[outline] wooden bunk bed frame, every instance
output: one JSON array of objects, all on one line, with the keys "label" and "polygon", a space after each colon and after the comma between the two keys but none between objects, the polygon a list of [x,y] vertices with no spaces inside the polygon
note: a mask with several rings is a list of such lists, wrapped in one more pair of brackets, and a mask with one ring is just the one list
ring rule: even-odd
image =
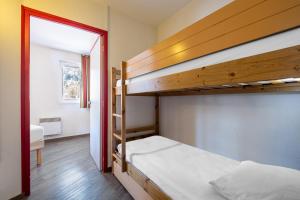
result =
[{"label": "wooden bunk bed frame", "polygon": [[[161,189],[140,171],[126,161],[126,141],[151,135],[159,135],[159,96],[203,95],[216,94],[275,92],[300,92],[300,45],[218,64],[142,81],[126,84],[126,80],[193,59],[256,40],[300,26],[300,0],[236,0],[214,13],[127,61],[121,62],[121,70],[112,67],[111,81],[112,91],[112,125],[111,129],[112,165],[113,173],[135,199],[172,199],[167,195]],[[126,96],[155,96],[155,123],[149,126],[126,129]],[[120,114],[117,113],[116,101],[118,95],[121,99]],[[117,130],[116,121],[120,119],[120,130]],[[118,152],[116,146],[122,144],[122,151]],[[293,82],[284,80],[288,78],[298,78]],[[121,85],[117,86],[117,79],[121,79]],[[147,131],[146,136],[142,133]],[[138,131],[143,134],[137,135]]]}]

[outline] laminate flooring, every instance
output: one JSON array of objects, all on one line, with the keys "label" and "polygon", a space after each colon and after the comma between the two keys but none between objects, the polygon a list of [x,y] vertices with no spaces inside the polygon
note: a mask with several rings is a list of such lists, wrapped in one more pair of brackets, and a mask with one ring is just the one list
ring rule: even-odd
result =
[{"label": "laminate flooring", "polygon": [[130,200],[134,199],[130,195],[114,176],[111,173],[103,174],[99,172],[89,152],[89,136],[80,136],[75,138],[50,142],[46,143],[42,153],[43,157],[43,162],[41,166],[37,167],[36,164],[36,153],[31,151],[31,195],[23,199],[34,200],[72,200],[70,199],[79,200]]}]

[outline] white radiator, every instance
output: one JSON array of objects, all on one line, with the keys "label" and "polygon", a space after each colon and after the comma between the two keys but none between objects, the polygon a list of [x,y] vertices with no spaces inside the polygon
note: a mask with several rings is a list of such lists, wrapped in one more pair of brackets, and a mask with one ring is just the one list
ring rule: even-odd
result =
[{"label": "white radiator", "polygon": [[57,118],[40,118],[40,127],[41,125],[44,129],[44,135],[53,135],[62,134],[62,121],[60,117],[55,117]]}]

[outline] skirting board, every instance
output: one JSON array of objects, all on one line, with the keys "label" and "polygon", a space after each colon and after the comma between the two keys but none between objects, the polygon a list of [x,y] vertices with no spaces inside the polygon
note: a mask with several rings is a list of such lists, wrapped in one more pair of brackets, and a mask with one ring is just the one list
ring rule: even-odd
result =
[{"label": "skirting board", "polygon": [[9,199],[10,200],[22,200],[23,199],[25,195],[23,194],[24,193],[20,194],[16,196]]},{"label": "skirting board", "polygon": [[143,188],[130,177],[127,173],[128,172],[121,172],[121,167],[115,162],[113,162],[113,173],[116,177],[127,190],[135,200],[153,200],[151,196],[146,192],[145,192]]},{"label": "skirting board", "polygon": [[81,134],[69,136],[61,137],[51,138],[47,138],[45,139],[45,143],[53,142],[58,141],[66,140],[75,138],[80,137],[87,137],[91,134],[89,133],[84,133],[86,134]]}]

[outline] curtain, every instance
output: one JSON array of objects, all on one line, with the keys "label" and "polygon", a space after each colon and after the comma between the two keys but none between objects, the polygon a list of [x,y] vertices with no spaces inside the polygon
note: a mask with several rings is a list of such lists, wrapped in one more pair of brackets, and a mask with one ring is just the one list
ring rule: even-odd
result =
[{"label": "curtain", "polygon": [[82,68],[81,79],[81,83],[80,100],[80,107],[83,108],[88,108],[90,107],[89,103],[90,97],[89,99],[90,93],[90,56],[86,55],[82,55],[81,58]]}]

